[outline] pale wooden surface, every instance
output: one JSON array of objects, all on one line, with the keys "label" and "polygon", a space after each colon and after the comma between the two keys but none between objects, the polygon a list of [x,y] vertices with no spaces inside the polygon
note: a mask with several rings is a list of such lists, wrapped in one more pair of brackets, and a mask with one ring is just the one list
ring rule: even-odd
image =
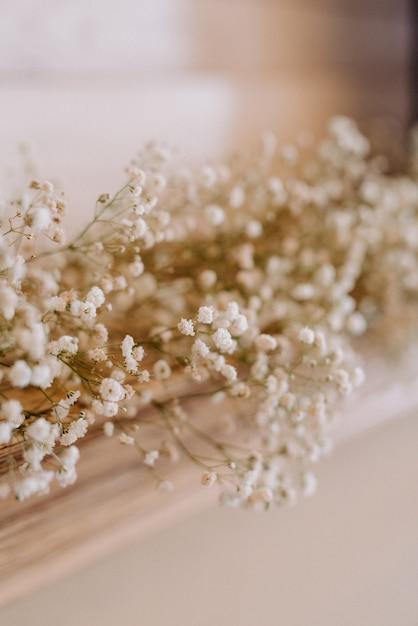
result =
[{"label": "pale wooden surface", "polygon": [[[199,483],[199,471],[185,461],[169,469],[176,488],[173,494],[163,495],[157,492],[153,483],[133,450],[105,437],[99,431],[80,441],[81,454],[78,483],[64,490],[56,487],[49,496],[36,497],[20,503],[10,500],[0,504],[0,605],[12,601],[38,586],[88,564],[96,559],[125,545],[134,539],[143,538],[215,503],[217,492],[202,487]],[[413,359],[402,368],[377,362],[368,384],[346,407],[336,432],[336,439],[340,442],[359,435],[367,429],[418,408],[418,381]],[[204,423],[205,405],[194,406]]]},{"label": "pale wooden surface", "polygon": [[5,626],[98,626],[168,626],[279,626],[308,626],[416,626],[418,611],[417,583],[418,579],[418,504],[416,480],[418,469],[416,450],[418,438],[417,410],[397,421],[392,421],[345,443],[319,466],[319,487],[316,496],[302,502],[294,509],[282,509],[262,514],[219,507],[191,512],[187,519],[175,520],[170,517],[170,525],[151,536],[131,540],[128,545],[62,578],[50,578],[47,585],[27,593],[0,611],[0,623]]}]

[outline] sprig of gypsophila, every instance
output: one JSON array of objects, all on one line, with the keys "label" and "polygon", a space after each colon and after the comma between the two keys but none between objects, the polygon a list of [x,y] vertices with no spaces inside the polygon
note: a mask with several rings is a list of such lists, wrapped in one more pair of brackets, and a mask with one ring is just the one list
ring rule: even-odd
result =
[{"label": "sprig of gypsophila", "polygon": [[[42,233],[56,240],[53,189],[49,183],[32,183],[38,195],[15,213],[14,205],[5,209],[1,243],[1,379],[0,440],[6,450],[2,494],[12,490],[19,499],[47,489],[54,476],[65,486],[75,481],[78,451],[74,443],[96,419],[108,435],[119,432],[120,442],[135,448],[161,488],[169,488],[162,459],[185,455],[201,469],[203,485],[220,484],[224,502],[267,507],[295,500],[297,493],[313,493],[315,482],[310,466],[331,447],[330,431],[337,397],[349,395],[364,379],[351,339],[383,324],[385,329],[402,315],[409,319],[417,300],[417,185],[412,175],[390,176],[382,170],[381,161],[369,156],[369,144],[351,120],[336,118],[316,151],[302,158],[294,146],[277,151],[270,138],[255,159],[235,159],[229,165],[207,166],[196,173],[171,171],[165,150],[150,143],[128,169],[128,181],[114,196],[100,195],[92,219],[70,243],[34,254],[34,239]],[[48,214],[35,215],[49,201]],[[50,254],[55,254],[54,269],[50,271]]]}]

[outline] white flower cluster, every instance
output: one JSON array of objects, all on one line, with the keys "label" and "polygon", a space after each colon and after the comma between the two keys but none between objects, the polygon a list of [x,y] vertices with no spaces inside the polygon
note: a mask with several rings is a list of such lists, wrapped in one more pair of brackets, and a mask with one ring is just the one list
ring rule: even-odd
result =
[{"label": "white flower cluster", "polygon": [[[330,449],[335,402],[363,384],[364,375],[351,340],[369,332],[398,344],[415,330],[418,289],[418,183],[413,169],[402,174],[389,174],[353,121],[340,117],[332,119],[325,138],[316,149],[295,145],[279,150],[270,136],[254,161],[203,167],[198,173],[169,171],[167,148],[149,143],[128,168],[128,181],[116,194],[99,196],[92,219],[71,242],[65,244],[61,221],[65,206],[48,181],[33,181],[24,197],[0,205],[0,497],[14,496],[19,499],[47,491],[53,478],[64,487],[74,483],[79,452],[76,444],[90,428],[135,449],[162,492],[172,490],[171,482],[159,476],[166,460],[176,461],[183,453],[200,468],[203,486],[220,485],[223,502],[265,508],[295,500],[298,494],[312,495],[317,484],[311,466]],[[196,397],[207,406],[196,411]]]}]

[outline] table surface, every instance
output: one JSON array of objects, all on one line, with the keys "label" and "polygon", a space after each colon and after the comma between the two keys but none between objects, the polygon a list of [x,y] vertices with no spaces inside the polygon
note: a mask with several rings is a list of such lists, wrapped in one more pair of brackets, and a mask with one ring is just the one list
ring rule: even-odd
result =
[{"label": "table surface", "polygon": [[21,597],[0,610],[0,623],[15,626],[59,624],[63,626],[102,626],[150,624],[154,626],[205,626],[233,624],[241,626],[263,626],[319,624],[323,626],[394,626],[416,626],[418,617],[418,503],[416,479],[418,475],[418,414],[415,410],[347,441],[319,466],[319,490],[315,496],[292,509],[283,509],[261,514],[212,506],[197,507],[186,517],[173,519],[168,509],[169,525],[147,537],[131,538],[128,545],[62,578],[47,577],[48,584]]}]

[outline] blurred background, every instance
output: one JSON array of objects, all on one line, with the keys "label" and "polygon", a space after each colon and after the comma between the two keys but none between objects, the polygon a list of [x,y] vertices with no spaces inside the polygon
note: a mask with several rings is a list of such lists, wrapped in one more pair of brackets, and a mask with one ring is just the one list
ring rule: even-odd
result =
[{"label": "blurred background", "polygon": [[11,166],[19,144],[29,143],[43,166],[45,176],[60,180],[74,211],[87,209],[101,192],[109,191],[121,182],[123,169],[137,149],[150,138],[165,141],[191,160],[218,158],[238,148],[253,146],[265,131],[274,131],[282,141],[294,140],[298,132],[307,129],[320,132],[329,116],[338,113],[350,114],[363,123],[384,119],[394,125],[404,126],[410,114],[409,85],[411,41],[411,22],[407,0],[117,0],[71,0],[18,0],[0,2],[0,115],[1,125],[0,170]]},{"label": "blurred background", "polygon": [[[117,0],[16,0],[0,2],[0,172],[6,181],[16,167],[19,144],[30,144],[45,176],[60,182],[69,200],[70,219],[74,223],[94,205],[97,194],[114,189],[123,178],[123,168],[141,145],[149,139],[161,140],[178,149],[191,164],[221,158],[235,149],[254,146],[264,131],[274,131],[283,142],[292,141],[299,131],[309,129],[320,135],[328,116],[341,113],[355,116],[365,127],[385,121],[397,133],[407,126],[413,114],[411,60],[414,44],[411,11],[406,0]],[[32,593],[0,611],[0,622],[6,626],[92,625],[188,625],[335,626],[418,626],[418,521],[416,443],[418,436],[416,415],[409,415],[343,444],[321,467],[319,496],[293,510],[259,516],[215,508],[134,545],[51,586]]]}]

